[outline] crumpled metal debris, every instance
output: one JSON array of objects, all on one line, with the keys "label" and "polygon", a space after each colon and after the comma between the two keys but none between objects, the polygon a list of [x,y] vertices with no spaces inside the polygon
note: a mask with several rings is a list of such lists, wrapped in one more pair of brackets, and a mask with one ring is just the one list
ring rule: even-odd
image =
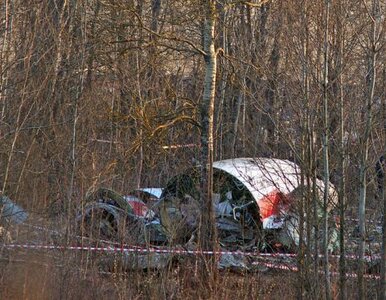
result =
[{"label": "crumpled metal debris", "polygon": [[185,195],[182,199],[175,197],[168,197],[162,200],[159,204],[159,212],[160,222],[168,238],[169,244],[173,245],[178,244],[185,243],[191,236],[198,227],[201,212],[197,201],[189,195]]},{"label": "crumpled metal debris", "polygon": [[[275,243],[280,244],[280,249],[295,252],[300,243],[299,218],[298,214],[290,213],[286,217],[281,219],[283,223],[280,228],[274,229],[265,230],[267,236],[272,240],[271,244],[275,242]],[[339,245],[339,240],[338,229],[333,221],[330,221],[329,231],[328,236],[328,252],[333,253],[338,249]],[[309,241],[310,247],[312,249],[315,243],[314,241],[315,235],[315,226],[312,226],[311,233],[311,241]],[[322,237],[323,231],[322,233],[323,227],[319,223],[319,232],[318,237]],[[304,244],[308,244],[306,234],[303,234],[303,240]],[[306,224],[303,225],[306,227]]]},{"label": "crumpled metal debris", "polygon": [[4,267],[9,263],[9,249],[8,249],[2,245],[8,244],[13,242],[12,235],[10,229],[10,225],[16,225],[24,223],[28,217],[28,213],[22,208],[12,201],[11,199],[4,195],[0,195],[0,245],[1,243],[0,252],[0,278],[5,269]]},{"label": "crumpled metal debris", "polygon": [[19,224],[25,222],[28,217],[28,213],[22,208],[16,204],[10,199],[3,195],[1,196],[0,197],[0,222],[9,222],[15,224]]},{"label": "crumpled metal debris", "polygon": [[[277,244],[282,250],[295,251],[299,243],[299,218],[294,204],[302,200],[305,184],[300,184],[301,174],[299,167],[295,164],[285,160],[262,158],[240,158],[215,162],[213,173],[214,186],[212,203],[216,218],[216,222],[220,247],[229,251],[240,250],[244,252],[265,251],[274,251]],[[134,196],[122,196],[108,189],[104,189],[93,192],[87,200],[86,209],[81,213],[83,221],[89,222],[87,216],[92,216],[94,212],[100,210],[105,220],[96,224],[102,229],[106,222],[120,229],[120,224],[128,223],[142,229],[137,231],[130,229],[126,229],[127,234],[136,235],[135,241],[146,245],[163,244],[174,246],[186,246],[194,241],[196,232],[200,224],[202,203],[199,202],[199,178],[200,174],[198,168],[192,168],[172,178],[163,189],[157,189],[157,194],[153,194],[151,204],[139,199],[142,191]],[[224,255],[219,265],[220,268],[232,266],[248,269],[247,261],[236,256],[231,256]],[[331,183],[329,187],[329,214],[336,204],[337,199],[335,190]],[[316,182],[317,189],[316,194],[320,205],[323,194],[324,184],[319,178]],[[332,227],[330,235],[331,239],[331,253],[337,245],[337,231]],[[165,266],[158,259],[164,260],[164,255],[156,259],[150,259],[151,265]],[[131,267],[135,265],[131,263],[132,256],[126,259]],[[318,213],[318,219],[314,222],[320,222],[322,216]],[[154,196],[159,200],[154,202]]]},{"label": "crumpled metal debris", "polygon": [[249,271],[251,265],[248,259],[245,255],[237,254],[232,254],[228,253],[230,254],[222,254],[220,257],[218,264],[218,268],[221,270],[225,269],[229,269],[235,271]]},{"label": "crumpled metal debris", "polygon": [[100,188],[87,195],[82,208],[77,214],[76,219],[81,234],[85,234],[97,239],[108,239],[122,241],[124,238],[133,243],[141,244],[145,244],[151,241],[155,243],[165,243],[167,240],[160,223],[153,210],[149,208],[139,199],[134,196],[124,196],[110,189],[104,188]]}]

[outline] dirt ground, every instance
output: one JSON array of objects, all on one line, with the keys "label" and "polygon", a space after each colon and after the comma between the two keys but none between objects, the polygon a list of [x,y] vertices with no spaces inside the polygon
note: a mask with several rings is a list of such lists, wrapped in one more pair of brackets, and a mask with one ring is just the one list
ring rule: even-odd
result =
[{"label": "dirt ground", "polygon": [[[196,298],[201,299],[284,299],[298,299],[301,292],[305,298],[316,299],[323,298],[322,274],[312,277],[311,266],[309,275],[281,269],[263,267],[255,269],[252,273],[231,269],[219,272],[216,283],[212,285],[212,291],[208,290],[207,274],[199,273],[197,259],[183,259],[161,270],[135,271],[122,271],[119,267],[119,259],[112,261],[117,261],[110,271],[100,267],[110,254],[100,252],[73,250],[21,249],[22,248],[8,249],[2,248],[0,254],[0,299],[164,299]],[[68,237],[58,221],[48,223],[41,218],[30,218],[28,224],[10,229],[12,242],[19,244],[73,244],[79,242]],[[379,254],[379,232],[377,233],[376,211],[370,211],[369,216],[369,233],[368,250],[369,254]],[[354,215],[347,220],[350,229],[347,233],[347,251],[355,254],[356,242],[353,232],[356,223]],[[367,281],[368,296],[375,299],[378,287],[378,280],[370,277]],[[348,278],[347,283],[348,295],[356,296],[356,278]],[[333,297],[338,298],[338,276],[331,276]],[[280,262],[290,267],[296,267],[296,258]],[[353,273],[355,269],[355,261],[349,264],[349,272]],[[337,271],[337,260],[331,264],[331,271]],[[316,295],[312,293],[319,286],[320,290]],[[300,286],[306,287],[304,291],[300,291]]]},{"label": "dirt ground", "polygon": [[[8,265],[2,267],[0,284],[1,288],[0,299],[183,299],[208,299],[284,299],[298,299],[299,273],[282,270],[268,269],[263,272],[239,273],[228,271],[223,271],[219,273],[215,290],[210,293],[207,289],[207,285],[201,280],[205,277],[196,272],[194,264],[186,263],[159,271],[142,271],[109,273],[99,272],[95,264],[98,258],[90,256],[86,253],[81,255],[71,253],[33,252],[21,250],[10,254]],[[335,299],[338,295],[338,277],[332,277],[332,286]],[[355,292],[355,280],[350,279],[347,283],[349,292],[354,298]],[[373,281],[368,282],[369,295],[377,292]],[[314,286],[317,281],[322,280],[318,278],[309,283]],[[320,299],[324,298],[320,293]]]}]

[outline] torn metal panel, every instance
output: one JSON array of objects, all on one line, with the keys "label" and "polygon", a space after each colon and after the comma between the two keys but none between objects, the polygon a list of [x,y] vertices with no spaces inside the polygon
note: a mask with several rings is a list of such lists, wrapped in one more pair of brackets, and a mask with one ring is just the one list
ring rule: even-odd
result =
[{"label": "torn metal panel", "polygon": [[28,213],[22,208],[16,204],[6,196],[0,196],[0,218],[1,222],[10,222],[15,224],[19,224],[25,222],[28,217]]},{"label": "torn metal panel", "polygon": [[183,199],[176,197],[166,197],[162,199],[159,204],[159,214],[161,225],[162,225],[170,243],[175,244],[183,243],[187,241],[198,227],[201,214],[199,202],[189,195],[185,195]]},{"label": "torn metal panel", "polygon": [[135,197],[139,199],[150,209],[154,209],[154,207],[157,203],[161,197],[163,190],[162,188],[141,188],[130,191],[126,197]]},{"label": "torn metal panel", "polygon": [[213,167],[228,173],[236,178],[249,190],[256,201],[260,200],[263,197],[276,189],[285,194],[290,192],[299,185],[300,168],[297,165],[287,160],[274,159],[268,158],[235,158],[214,162]]},{"label": "torn metal panel", "polygon": [[[237,178],[221,170],[215,170],[214,175],[214,185],[213,204],[216,215],[216,223],[220,245],[229,249],[243,249],[256,247],[261,239],[261,222],[257,205],[249,191],[245,187]],[[167,183],[160,201],[160,220],[165,229],[169,238],[173,243],[187,241],[198,227],[201,212],[200,208],[198,188],[199,174],[198,169],[191,169],[183,173],[174,177]]]},{"label": "torn metal panel", "polygon": [[[270,228],[265,230],[267,243],[266,247],[269,247],[276,243],[276,249],[286,251],[295,252],[299,245],[300,244],[299,217],[296,213],[291,212],[281,219],[282,224],[281,227],[275,228]],[[339,246],[339,240],[338,229],[334,221],[330,219],[328,238],[328,251],[331,253],[335,252]],[[315,232],[315,228],[319,228],[319,232],[317,236],[321,237],[323,234],[321,225],[313,224],[311,231],[311,241],[307,241],[307,236],[303,234],[303,240],[304,244],[309,244],[312,250],[314,245]],[[322,222],[322,219],[318,220]],[[270,249],[266,249],[269,251]]]},{"label": "torn metal panel", "polygon": [[132,214],[134,213],[130,205],[126,200],[125,197],[118,193],[110,189],[104,188],[98,188],[98,189],[88,193],[85,198],[85,202],[87,203],[94,202],[104,203],[117,207],[126,212]]},{"label": "torn metal panel", "polygon": [[[301,170],[295,163],[285,160],[266,158],[237,158],[214,162],[213,183],[213,204],[216,217],[216,222],[220,244],[225,247],[235,249],[244,248],[248,245],[251,249],[266,244],[261,232],[263,228],[269,234],[274,233],[274,238],[287,249],[295,249],[299,243],[298,232],[298,222],[293,224],[293,220],[297,220],[297,210],[296,205],[302,198],[306,190],[305,183],[301,184]],[[180,203],[190,199],[199,199],[198,186],[200,172],[196,169],[190,169],[172,178],[167,184],[161,197],[161,202],[166,201],[173,207],[168,210],[171,214],[164,214],[160,216],[161,224],[168,228],[174,225],[179,234],[183,235],[183,226],[177,226],[175,215],[180,212]],[[329,211],[337,204],[337,194],[332,184],[329,184]],[[324,184],[322,180],[316,179],[318,204],[322,206]],[[193,227],[190,231],[185,231],[186,234],[193,231]],[[318,214],[318,222],[322,215]],[[198,212],[194,218],[199,218]]]},{"label": "torn metal panel", "polygon": [[[300,167],[291,161],[271,158],[235,158],[212,163],[214,168],[228,173],[238,179],[249,191],[258,205],[260,210],[260,214],[264,228],[272,224],[271,220],[265,220],[272,216],[276,217],[289,212],[291,206],[299,200],[301,196],[302,190],[306,184],[301,184],[301,172]],[[338,199],[335,189],[331,183],[329,189],[329,209],[336,207]],[[317,187],[317,193],[320,203],[323,199],[324,185],[323,180],[317,179],[316,183]],[[278,227],[278,224],[273,225]]]},{"label": "torn metal panel", "polygon": [[135,243],[144,244],[150,241],[157,244],[161,243],[165,243],[167,239],[162,230],[162,227],[154,211],[147,206],[145,202],[135,196],[124,196],[114,191],[105,188],[101,188],[87,195],[86,199],[86,203],[82,209],[78,214],[76,218],[82,233],[95,238],[106,238],[116,240],[120,240],[126,238]]},{"label": "torn metal panel", "polygon": [[82,212],[77,216],[76,220],[80,225],[82,231],[88,233],[86,234],[90,236],[96,238],[102,238],[115,239],[119,236],[118,232],[121,227],[125,219],[125,212],[121,209],[112,204],[100,202],[93,202],[86,205]]},{"label": "torn metal panel", "polygon": [[142,200],[134,196],[128,195],[129,196],[124,196],[124,199],[127,201],[135,215],[140,218],[153,219],[155,216],[155,212],[149,208],[148,207]]},{"label": "torn metal panel", "polygon": [[160,199],[161,195],[162,195],[163,189],[161,188],[141,188],[135,191],[143,192],[144,194],[148,194],[150,196],[156,199]]},{"label": "torn metal panel", "polygon": [[251,263],[249,262],[247,257],[245,255],[235,254],[222,254],[220,257],[218,264],[218,269],[222,270],[225,269],[229,269],[235,271],[241,271],[245,272],[250,270]]}]

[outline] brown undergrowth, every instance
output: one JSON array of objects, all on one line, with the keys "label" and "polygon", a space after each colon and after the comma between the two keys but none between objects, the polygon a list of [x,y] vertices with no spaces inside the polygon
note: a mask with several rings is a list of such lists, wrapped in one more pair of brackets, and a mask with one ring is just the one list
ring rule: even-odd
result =
[{"label": "brown undergrowth", "polygon": [[101,272],[98,267],[99,255],[95,256],[89,253],[81,253],[44,251],[16,250],[9,254],[9,261],[3,268],[1,274],[1,286],[0,299],[7,299],[210,299],[281,299],[284,294],[286,299],[295,299],[295,286],[296,274],[283,271],[270,271],[263,273],[236,273],[222,270],[217,277],[217,282],[212,291],[208,290],[208,285],[202,281],[203,276],[196,272],[196,267],[194,260],[171,266],[163,270],[133,271],[123,272],[119,270],[111,272]]},{"label": "brown undergrowth", "polygon": [[[172,265],[162,270],[132,271],[123,271],[118,268],[107,272],[100,269],[100,262],[104,255],[87,252],[54,251],[50,250],[40,251],[30,250],[12,250],[7,263],[2,266],[0,285],[0,299],[297,299],[299,283],[298,273],[282,270],[269,269],[263,272],[243,273],[238,273],[230,271],[220,271],[215,286],[209,291],[207,282],[202,282],[205,277],[197,271],[196,262],[191,259]],[[355,280],[349,279],[348,284],[349,295],[355,296]],[[333,292],[337,299],[338,279],[334,277],[332,283]],[[376,281],[369,281],[368,286],[371,290],[376,291]],[[319,299],[323,299],[322,292]]]},{"label": "brown undergrowth", "polygon": [[[1,249],[0,256],[0,299],[155,299],[297,299],[299,295],[300,281],[299,273],[284,270],[272,269],[264,269],[251,272],[220,271],[214,284],[208,284],[206,278],[211,277],[199,270],[199,261],[194,257],[186,257],[180,258],[161,270],[122,270],[120,256],[101,252],[70,250]],[[20,228],[17,232],[11,232],[15,243],[44,244],[65,244],[68,238],[64,233],[60,236],[30,228],[28,230]],[[370,278],[367,282],[368,297],[376,297],[378,281]],[[348,296],[355,298],[356,288],[356,279],[350,278],[347,282]],[[332,280],[332,291],[334,298],[338,298],[339,294],[338,277],[334,276]],[[323,282],[322,277],[314,279],[308,279],[311,287],[318,281],[320,286]],[[110,263],[108,269],[103,265],[107,258]],[[323,286],[319,295],[323,300]],[[303,293],[305,300],[308,293]],[[336,265],[333,270],[337,271]]]}]

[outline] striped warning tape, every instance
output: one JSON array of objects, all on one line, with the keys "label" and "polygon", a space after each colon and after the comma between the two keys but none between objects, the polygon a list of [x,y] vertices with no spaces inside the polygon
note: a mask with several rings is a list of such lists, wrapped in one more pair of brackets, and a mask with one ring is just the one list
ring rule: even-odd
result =
[{"label": "striped warning tape", "polygon": [[[107,252],[136,253],[144,254],[153,253],[168,254],[191,255],[234,255],[249,256],[265,258],[265,257],[272,258],[293,258],[297,257],[297,254],[289,253],[266,253],[254,252],[232,251],[226,251],[222,250],[220,251],[198,250],[190,250],[178,248],[166,247],[160,247],[156,248],[152,247],[145,247],[136,245],[132,246],[126,245],[115,245],[100,247],[102,246],[68,245],[30,244],[18,244],[15,243],[11,244],[4,244],[0,247],[11,249],[18,249],[53,250],[79,250],[84,251]],[[381,255],[374,255],[370,256],[365,256],[364,259],[368,261],[379,259]],[[351,259],[358,259],[358,256],[352,255],[347,255],[344,257]],[[338,255],[330,255],[330,257],[337,259],[341,257]],[[321,259],[324,255],[318,255]]]},{"label": "striped warning tape", "polygon": [[68,245],[56,245],[34,244],[4,244],[0,246],[9,249],[18,249],[51,250],[82,250],[86,251],[107,252],[137,253],[144,254],[150,253],[173,254],[180,254],[203,255],[259,255],[253,252],[231,251],[220,251],[198,250],[189,250],[177,248],[148,248],[137,246],[128,247],[124,246],[119,247],[115,246],[97,247],[99,246],[88,246],[78,245],[74,246]]},{"label": "striped warning tape", "polygon": [[[168,248],[155,248],[124,244],[116,242],[98,239],[99,240],[92,239],[85,236],[74,235],[73,238],[84,240],[90,240],[91,242],[111,245],[111,247],[91,247],[72,249],[73,250],[86,250],[104,252],[102,251],[111,252],[130,252],[153,253],[185,254],[200,255],[236,255],[259,256],[290,258],[297,257],[297,254],[293,253],[266,253],[254,252],[232,251],[216,251],[218,252],[199,250],[185,250],[185,249],[166,247]],[[46,228],[42,226],[25,223],[23,224],[19,224],[27,227],[33,228],[40,231],[49,232],[58,235],[64,236],[64,234],[56,230]],[[373,254],[364,256],[365,261],[373,261],[381,258],[381,256]],[[358,259],[358,255],[345,255],[346,259],[354,260]],[[339,259],[341,255],[334,255],[332,254],[328,256],[333,259]],[[318,257],[322,258],[325,256],[320,254]],[[51,248],[55,250],[59,248]]]},{"label": "striped warning tape", "polygon": [[[4,244],[0,246],[9,249],[20,249],[43,250],[77,250],[84,251],[107,252],[133,253],[142,254],[158,253],[161,254],[176,254],[209,255],[217,254],[220,255],[252,255],[260,259],[269,258],[294,257],[294,254],[290,254],[274,253],[270,254],[266,253],[252,253],[237,251],[217,251],[191,250],[169,248],[165,249],[147,248],[134,247],[130,248],[124,247],[106,247],[84,246],[73,246],[55,245],[33,244]],[[268,268],[285,270],[297,272],[298,270],[297,266],[282,263],[279,261],[260,261],[251,263],[254,265],[264,266]],[[375,279],[380,279],[380,275],[368,274],[364,274],[364,278]],[[356,278],[358,274],[352,273],[345,273],[346,278]],[[330,276],[338,276],[339,272],[330,272]]]}]

